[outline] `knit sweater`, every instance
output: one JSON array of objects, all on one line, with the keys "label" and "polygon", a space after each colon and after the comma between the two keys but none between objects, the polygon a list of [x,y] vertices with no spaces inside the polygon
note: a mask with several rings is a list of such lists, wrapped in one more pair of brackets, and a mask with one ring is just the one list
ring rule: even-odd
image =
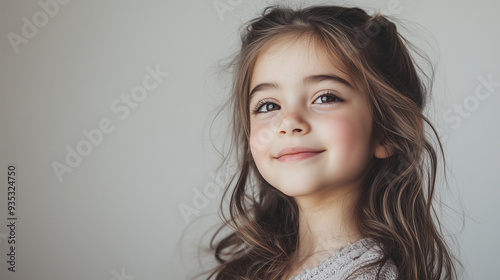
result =
[{"label": "knit sweater", "polygon": [[380,247],[371,239],[365,238],[349,244],[341,250],[334,251],[331,256],[323,260],[317,267],[309,269],[304,269],[302,273],[291,278],[291,280],[343,280],[347,279],[351,280],[396,280],[398,273],[397,268],[392,261],[386,262],[381,269],[379,278],[376,277],[379,267],[375,266],[368,269],[359,270],[362,266],[379,260],[382,256]]}]

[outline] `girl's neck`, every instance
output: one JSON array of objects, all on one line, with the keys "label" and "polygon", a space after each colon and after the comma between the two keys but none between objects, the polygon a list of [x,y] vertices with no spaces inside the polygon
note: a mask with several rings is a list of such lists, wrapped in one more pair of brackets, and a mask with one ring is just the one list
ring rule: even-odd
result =
[{"label": "girl's neck", "polygon": [[328,195],[321,194],[315,197],[297,197],[296,201],[299,207],[299,225],[298,246],[292,262],[292,266],[295,274],[300,272],[303,269],[317,266],[322,260],[331,255],[333,251],[338,250],[344,247],[350,242],[355,242],[361,238],[359,231],[356,225],[353,213],[356,195],[353,193],[352,188],[347,188],[351,191],[345,191],[337,190],[335,195],[330,194]]}]

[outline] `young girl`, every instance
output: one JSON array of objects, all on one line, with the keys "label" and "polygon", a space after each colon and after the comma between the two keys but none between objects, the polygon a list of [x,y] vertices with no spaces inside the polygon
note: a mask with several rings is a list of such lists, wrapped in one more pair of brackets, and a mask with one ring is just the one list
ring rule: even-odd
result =
[{"label": "young girl", "polygon": [[275,6],[266,8],[261,16],[251,21],[242,34],[242,48],[232,62],[234,77],[231,102],[233,111],[233,146],[239,167],[234,186],[230,183],[224,195],[230,199],[225,225],[212,237],[211,246],[218,264],[208,279],[442,279],[456,279],[453,258],[441,236],[432,205],[437,167],[437,154],[424,132],[424,121],[435,132],[433,127],[422,113],[428,91],[396,26],[382,15],[371,16],[361,9],[332,6],[315,6],[297,10]]}]

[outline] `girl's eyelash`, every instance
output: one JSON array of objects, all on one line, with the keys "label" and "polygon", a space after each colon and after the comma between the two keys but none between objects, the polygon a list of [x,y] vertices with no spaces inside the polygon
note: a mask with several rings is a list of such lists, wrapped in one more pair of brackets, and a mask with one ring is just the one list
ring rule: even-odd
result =
[{"label": "girl's eyelash", "polygon": [[339,97],[336,94],[335,95],[333,91],[326,91],[326,92],[317,97],[314,101],[315,101],[324,96],[328,96],[332,97],[337,101],[329,102],[327,103],[333,103],[342,102],[345,100]]},{"label": "girl's eyelash", "polygon": [[[263,100],[262,100],[257,103],[252,111],[252,114],[256,114],[265,113],[267,112],[259,112],[263,106],[265,106],[269,104],[274,104],[278,106],[280,106],[270,100],[266,99],[265,99]],[[335,99],[335,101],[330,102],[326,102],[323,104],[334,103],[343,102],[344,100],[336,95],[333,91],[326,91],[315,99],[314,101],[315,101],[322,97],[327,96],[331,97]],[[317,103],[320,104],[322,103]]]},{"label": "girl's eyelash", "polygon": [[277,104],[268,99],[264,99],[264,100],[259,101],[256,105],[252,111],[252,114],[256,114],[263,113],[265,112],[259,112],[262,107],[268,104]]}]

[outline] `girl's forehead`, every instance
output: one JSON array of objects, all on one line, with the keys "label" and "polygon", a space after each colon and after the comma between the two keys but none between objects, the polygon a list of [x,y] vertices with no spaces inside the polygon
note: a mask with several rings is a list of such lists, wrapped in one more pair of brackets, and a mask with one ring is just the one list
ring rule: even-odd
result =
[{"label": "girl's forehead", "polygon": [[343,63],[337,59],[332,53],[327,51],[324,47],[309,36],[305,36],[300,38],[283,38],[269,44],[264,48],[260,52],[257,56],[251,75],[250,88],[258,83],[271,82],[267,80],[276,79],[288,75],[304,75],[333,74],[351,82],[350,77],[344,69]]}]

